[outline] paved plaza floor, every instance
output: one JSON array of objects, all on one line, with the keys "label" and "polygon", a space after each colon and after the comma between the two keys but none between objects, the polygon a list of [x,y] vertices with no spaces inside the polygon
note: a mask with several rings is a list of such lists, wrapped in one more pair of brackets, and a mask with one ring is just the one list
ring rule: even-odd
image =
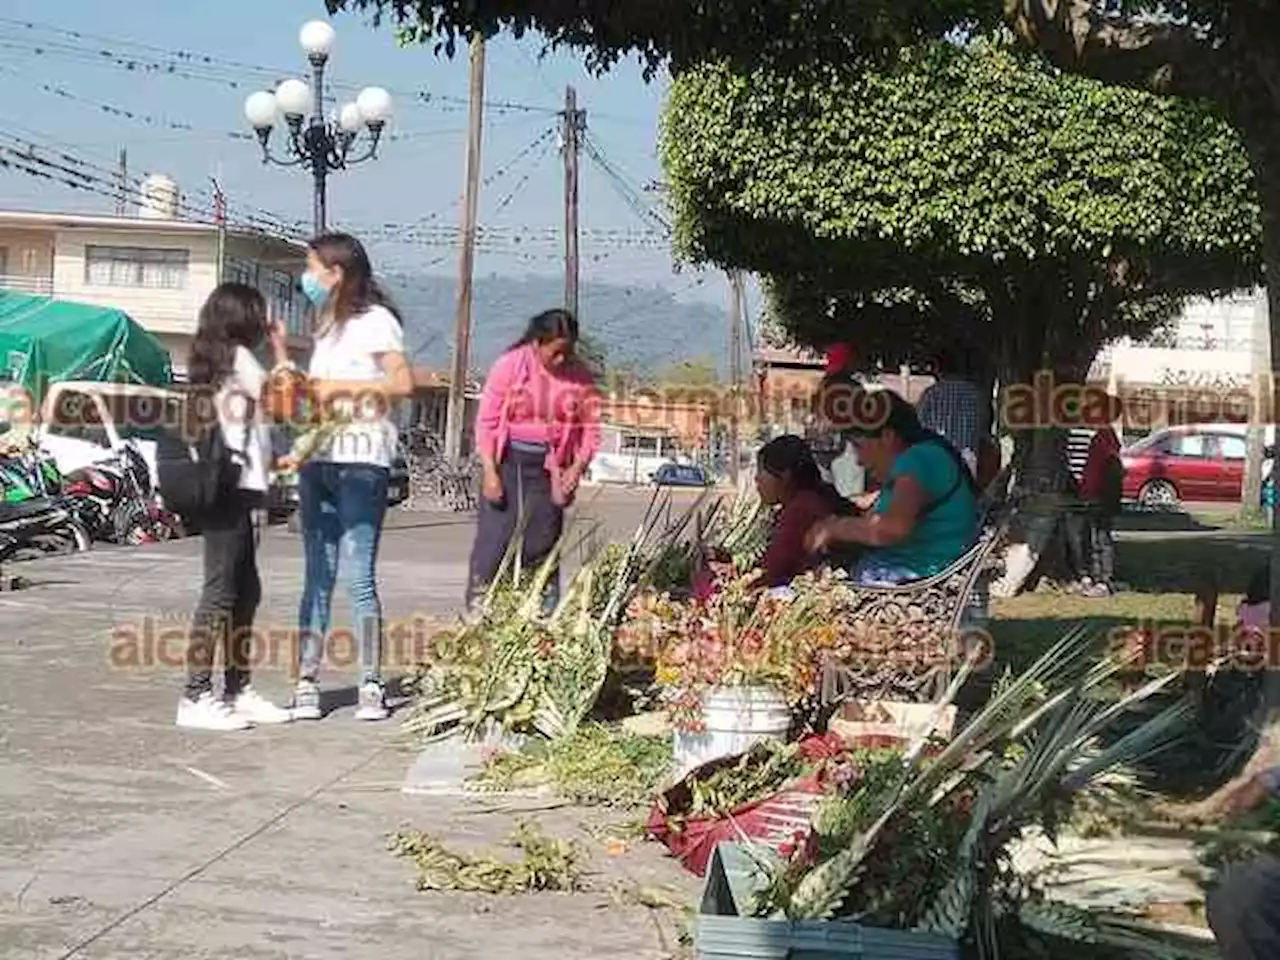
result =
[{"label": "paved plaza floor", "polygon": [[[185,733],[173,725],[182,672],[159,640],[184,622],[198,593],[200,541],[194,540],[132,549],[108,549],[21,565],[31,587],[0,595],[0,956],[7,960],[267,960],[515,958],[533,960],[620,956],[642,960],[673,955],[677,936],[676,915],[631,904],[618,891],[668,884],[690,903],[696,887],[651,845],[639,845],[623,856],[611,856],[589,828],[601,815],[526,801],[406,796],[399,789],[413,755],[399,740],[395,723],[362,725],[352,718],[354,669],[331,669],[323,682],[332,711],[323,721],[227,734]],[[524,815],[554,835],[579,840],[592,852],[590,892],[503,897],[415,892],[411,866],[385,852],[386,834],[406,824],[435,833],[461,849],[493,849]],[[381,573],[387,620],[404,623],[449,616],[462,592],[471,520],[427,513],[399,515],[385,537]],[[275,527],[264,535],[261,560],[265,594],[259,625],[291,626],[302,578],[298,538]],[[592,511],[615,532],[629,532],[644,510],[644,496],[622,494]],[[262,692],[283,699],[289,690],[288,663],[268,662],[256,676]],[[338,624],[347,616],[344,596],[334,604]]]}]

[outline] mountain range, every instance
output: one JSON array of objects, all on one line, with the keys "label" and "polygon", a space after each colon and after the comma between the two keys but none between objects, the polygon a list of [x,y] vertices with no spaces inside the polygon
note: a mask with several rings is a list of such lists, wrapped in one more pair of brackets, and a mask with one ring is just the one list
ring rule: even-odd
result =
[{"label": "mountain range", "polygon": [[[727,366],[727,335],[724,309],[712,303],[678,299],[673,292],[660,286],[634,287],[602,283],[584,283],[579,290],[579,312],[582,335],[604,354],[607,366],[652,374],[687,360],[714,365],[722,374]],[[557,277],[530,275],[519,277],[492,275],[475,278],[472,309],[471,368],[482,371],[523,332],[529,317],[563,302],[563,281]],[[399,274],[386,280],[387,291],[404,313],[407,351],[412,363],[447,371],[451,361],[458,281],[455,277],[426,273],[418,275]]]}]

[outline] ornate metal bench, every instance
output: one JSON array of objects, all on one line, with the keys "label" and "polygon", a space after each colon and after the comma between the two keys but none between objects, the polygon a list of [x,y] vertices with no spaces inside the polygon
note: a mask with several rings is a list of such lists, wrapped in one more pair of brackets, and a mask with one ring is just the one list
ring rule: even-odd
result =
[{"label": "ornate metal bench", "polygon": [[954,670],[976,643],[990,643],[985,630],[990,579],[1000,563],[998,548],[1003,545],[1009,521],[1005,498],[998,492],[986,511],[980,537],[974,546],[945,570],[929,578],[894,586],[879,587],[845,586],[837,603],[842,644],[849,652],[840,660],[830,659],[821,673],[820,701],[825,707],[847,699],[926,703],[938,700],[952,681]]}]

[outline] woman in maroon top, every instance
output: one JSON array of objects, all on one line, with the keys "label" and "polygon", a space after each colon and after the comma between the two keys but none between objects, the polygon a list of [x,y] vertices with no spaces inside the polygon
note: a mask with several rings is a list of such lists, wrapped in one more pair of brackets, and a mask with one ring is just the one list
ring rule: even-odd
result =
[{"label": "woman in maroon top", "polygon": [[806,442],[798,436],[787,435],[773,439],[760,450],[757,463],[756,487],[763,504],[780,507],[773,533],[761,563],[764,573],[764,585],[772,588],[786,585],[797,576],[812,568],[821,559],[805,549],[806,536],[816,523],[833,515],[847,515],[853,508],[831,485],[823,480],[812,452]]}]

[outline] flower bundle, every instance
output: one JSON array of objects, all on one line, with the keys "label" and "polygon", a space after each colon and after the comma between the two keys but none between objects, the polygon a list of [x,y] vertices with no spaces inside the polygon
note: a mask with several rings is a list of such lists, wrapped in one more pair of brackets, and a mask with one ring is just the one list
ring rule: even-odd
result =
[{"label": "flower bundle", "polygon": [[812,689],[816,677],[815,638],[821,637],[805,595],[791,599],[781,598],[758,588],[756,572],[743,576],[722,575],[687,598],[675,598],[671,594],[642,591],[632,600],[617,642],[626,650],[648,653],[657,661],[655,680],[662,689],[661,699],[676,726],[690,732],[700,732],[702,698],[712,688],[760,685],[776,688],[792,702],[798,702]]}]

